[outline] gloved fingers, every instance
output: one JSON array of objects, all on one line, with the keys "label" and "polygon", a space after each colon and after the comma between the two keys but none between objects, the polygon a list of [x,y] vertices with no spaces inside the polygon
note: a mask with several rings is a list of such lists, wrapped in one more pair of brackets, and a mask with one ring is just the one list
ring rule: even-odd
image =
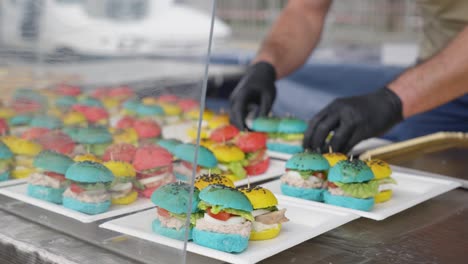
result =
[{"label": "gloved fingers", "polygon": [[260,116],[267,116],[269,113],[272,107],[274,100],[274,95],[269,93],[263,93],[261,97],[260,98],[260,102],[258,114]]},{"label": "gloved fingers", "polygon": [[235,100],[231,101],[230,114],[230,122],[239,129],[242,130],[246,129],[246,127],[245,120],[248,114],[248,104],[249,102],[244,98],[240,97]]},{"label": "gloved fingers", "polygon": [[326,115],[319,122],[315,123],[311,129],[312,129],[312,134],[310,139],[310,143],[309,143],[312,150],[319,150],[324,151],[321,148],[330,132],[334,130],[339,124],[339,115],[336,113],[330,113]]},{"label": "gloved fingers", "polygon": [[313,135],[316,127],[320,121],[321,122],[324,119],[326,115],[325,112],[321,112],[316,115],[310,120],[309,120],[307,129],[305,133],[304,132],[303,147],[304,149],[308,149],[312,150],[312,143],[311,145]]},{"label": "gloved fingers", "polygon": [[[335,129],[334,134],[329,144],[332,148],[334,152],[342,152],[344,149],[347,143],[355,132],[355,127],[354,123],[344,116],[343,115],[339,122],[340,123],[336,130]],[[328,147],[326,143],[321,146],[322,153],[323,152],[327,151]]]}]

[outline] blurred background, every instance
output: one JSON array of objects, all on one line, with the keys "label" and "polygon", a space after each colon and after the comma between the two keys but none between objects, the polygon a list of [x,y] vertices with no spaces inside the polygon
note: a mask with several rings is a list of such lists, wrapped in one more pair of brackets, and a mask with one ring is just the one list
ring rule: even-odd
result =
[{"label": "blurred background", "polygon": [[[1,91],[27,86],[40,88],[54,83],[69,82],[90,87],[125,84],[144,89],[167,87],[173,84],[200,83],[203,73],[203,59],[207,51],[212,1],[198,0],[1,0],[0,5],[0,87]],[[326,27],[320,45],[302,71],[284,80],[293,90],[302,85],[309,92],[315,93],[319,103],[297,110],[291,102],[279,100],[274,108],[277,114],[291,113],[305,118],[337,95],[344,93],[343,83],[329,83],[337,79],[348,80],[348,84],[357,81],[363,92],[379,87],[399,73],[401,69],[414,63],[418,50],[417,45],[418,33],[422,23],[413,0],[349,0],[334,2],[327,18]],[[218,0],[213,38],[213,52],[211,59],[209,94],[213,108],[226,107],[226,98],[242,74],[243,68],[254,55],[269,28],[287,2],[286,0]],[[329,72],[338,69],[343,73],[330,79],[322,71]],[[199,62],[194,69],[189,62]],[[183,60],[183,65],[173,63]],[[361,78],[370,79],[363,83]]]}]

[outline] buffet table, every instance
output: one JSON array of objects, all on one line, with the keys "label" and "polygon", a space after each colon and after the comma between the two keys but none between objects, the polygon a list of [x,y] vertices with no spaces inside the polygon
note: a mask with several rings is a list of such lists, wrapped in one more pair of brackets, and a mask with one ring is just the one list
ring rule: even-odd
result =
[{"label": "buffet table", "polygon": [[[461,189],[456,189],[382,221],[376,221],[360,218],[265,260],[264,263],[439,263],[465,263],[465,253],[468,243],[468,229],[465,225],[468,221],[468,191]],[[85,224],[73,221],[68,218],[1,196],[0,227],[0,258],[3,263],[152,263],[179,263],[181,251],[172,249],[149,242],[121,235],[114,232],[98,228],[99,223]],[[187,257],[188,263],[220,263],[217,261],[188,252]]]}]

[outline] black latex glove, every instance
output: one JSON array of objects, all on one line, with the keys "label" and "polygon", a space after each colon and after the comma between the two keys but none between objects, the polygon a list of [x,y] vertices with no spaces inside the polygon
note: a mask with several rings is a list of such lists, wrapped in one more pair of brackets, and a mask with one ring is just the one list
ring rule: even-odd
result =
[{"label": "black latex glove", "polygon": [[258,62],[248,68],[245,74],[232,93],[230,97],[230,115],[231,123],[233,124],[241,130],[246,129],[245,120],[249,112],[249,108],[252,106],[258,106],[258,116],[266,116],[270,111],[276,96],[276,86],[275,88],[276,73],[274,67],[270,64],[266,62]]},{"label": "black latex glove", "polygon": [[[387,88],[383,88],[372,93],[360,96],[347,97],[336,99],[316,115],[310,122],[304,138],[304,148],[312,150],[320,150],[325,153],[330,145],[334,151],[346,153],[350,151],[352,147],[362,140],[375,136],[381,135],[403,119],[402,112],[402,104],[400,99],[394,92]],[[333,130],[334,134],[328,145],[325,141],[328,135]]]}]

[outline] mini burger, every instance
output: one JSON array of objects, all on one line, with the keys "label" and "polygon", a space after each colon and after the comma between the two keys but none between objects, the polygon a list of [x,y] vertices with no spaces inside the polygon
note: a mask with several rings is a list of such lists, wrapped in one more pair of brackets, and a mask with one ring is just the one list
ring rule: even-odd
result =
[{"label": "mini burger", "polygon": [[374,180],[374,175],[371,169],[361,160],[354,160],[352,161],[346,160],[338,162],[335,166],[330,169],[328,177],[328,191],[324,191],[324,202],[330,204],[353,209],[365,211],[370,211],[375,203],[374,197],[379,193],[379,182]]},{"label": "mini burger", "polygon": [[285,118],[281,119],[278,125],[276,135],[268,141],[267,146],[269,150],[291,154],[299,153],[304,151],[302,143],[304,137],[304,133],[307,128],[307,123],[303,120],[292,118]]},{"label": "mini burger", "polygon": [[210,185],[200,192],[200,202],[198,207],[205,212],[203,218],[197,220],[193,232],[193,241],[197,244],[210,248],[226,252],[240,253],[246,249],[248,245],[248,241],[251,233],[251,227],[254,220],[252,213],[253,207],[247,197],[241,192],[232,188],[220,185]]},{"label": "mini burger", "polygon": [[196,177],[194,185],[200,191],[207,187],[211,185],[221,185],[233,188],[235,188],[235,186],[232,180],[231,180],[227,177],[223,175],[214,173],[209,173],[207,174],[200,174],[202,175]]},{"label": "mini burger", "polygon": [[242,132],[235,141],[235,144],[245,153],[247,162],[248,164],[244,167],[248,175],[254,176],[262,174],[266,172],[270,164],[270,160],[266,152],[267,134],[259,132]]},{"label": "mini burger", "polygon": [[49,150],[44,150],[35,158],[34,162],[35,172],[31,174],[28,180],[28,185],[27,194],[32,197],[54,203],[58,204],[62,204],[62,196],[65,190],[68,186],[68,183],[65,177],[66,170],[74,163],[68,156]]},{"label": "mini burger", "polygon": [[13,167],[14,163],[14,155],[8,147],[9,146],[5,145],[1,140],[0,143],[0,181],[5,181],[9,179],[10,177],[11,171]]},{"label": "mini burger", "polygon": [[179,240],[186,240],[186,228],[187,212],[190,208],[190,223],[188,235],[188,240],[192,240],[192,230],[197,220],[204,216],[202,214],[197,206],[199,202],[199,191],[194,189],[192,196],[190,190],[191,186],[186,183],[179,182],[175,183],[170,183],[162,186],[152,193],[151,201],[157,206],[156,219],[153,221],[152,226],[153,232],[168,237]]},{"label": "mini burger", "polygon": [[218,143],[231,143],[235,137],[239,134],[239,131],[235,126],[231,125],[226,125],[217,128],[212,131],[209,138],[212,141]]},{"label": "mini burger", "polygon": [[159,124],[163,124],[164,122],[164,118],[163,120],[164,115],[164,111],[162,107],[158,105],[153,105],[141,103],[137,106],[136,111],[136,113],[139,118],[149,119],[154,121],[158,123]]},{"label": "mini burger", "polygon": [[130,204],[136,201],[138,197],[138,193],[134,189],[134,183],[136,179],[136,171],[130,163],[119,161],[109,161],[102,164],[106,167],[112,172],[115,178],[114,179],[110,186],[111,200],[112,204],[125,205]]},{"label": "mini burger", "polygon": [[44,134],[38,137],[36,141],[42,146],[44,150],[51,150],[66,155],[71,155],[75,148],[75,144],[73,140],[69,136],[64,133],[60,131],[56,130],[57,131],[51,131]]},{"label": "mini burger", "polygon": [[12,172],[12,178],[18,179],[25,178],[29,177],[30,174],[34,172],[33,163],[34,159],[42,150],[42,146],[32,141],[25,140],[18,137],[12,136],[7,136],[2,138],[2,140],[8,147],[13,153],[15,156],[15,167]]},{"label": "mini burger", "polygon": [[172,163],[173,157],[168,151],[161,147],[148,144],[137,149],[133,162],[133,166],[137,172],[137,187],[139,192],[143,197],[150,198],[153,192],[162,185],[175,181],[172,171],[173,169]]},{"label": "mini burger", "polygon": [[214,154],[208,149],[202,146],[197,149],[196,145],[192,144],[179,144],[175,149],[175,156],[182,160],[174,165],[174,173],[177,179],[182,181],[191,182],[193,170],[195,155],[196,151],[198,151],[197,167],[196,170],[197,175],[203,174],[216,173],[220,171],[217,168],[218,162]]},{"label": "mini burger", "polygon": [[277,210],[278,201],[273,193],[267,189],[258,186],[253,188],[241,188],[240,191],[245,194],[250,201],[253,207],[252,214],[254,218],[252,225],[250,240],[266,240],[274,238],[278,236],[280,232],[282,223],[289,221],[285,216],[286,209]]},{"label": "mini burger", "polygon": [[245,155],[240,148],[232,144],[219,144],[213,146],[212,150],[215,156],[218,160],[218,167],[221,171],[221,174],[225,175],[233,181],[237,181],[243,179],[248,175],[244,167],[248,165],[248,161],[245,159]]},{"label": "mini burger", "polygon": [[119,161],[131,163],[133,162],[137,149],[134,145],[126,143],[121,143],[117,144],[114,144],[109,146],[106,150],[102,158],[105,161]]},{"label": "mini burger", "polygon": [[281,190],[283,194],[308,200],[317,201],[322,201],[324,192],[326,187],[326,177],[329,166],[328,162],[321,154],[309,152],[295,154],[287,161],[285,174],[280,178],[281,182]]},{"label": "mini burger", "polygon": [[137,134],[140,141],[148,141],[153,142],[161,137],[162,130],[160,126],[156,121],[149,119],[142,119],[134,122],[133,127],[135,130]]},{"label": "mini burger", "polygon": [[63,206],[70,209],[92,215],[99,214],[107,211],[111,204],[111,195],[109,191],[109,187],[114,178],[113,173],[102,164],[88,161],[74,163],[68,168],[65,174],[66,179],[70,180],[70,185],[63,194]]},{"label": "mini burger", "polygon": [[375,203],[382,203],[390,200],[393,194],[393,187],[397,182],[391,177],[392,171],[389,165],[384,161],[377,159],[372,159],[365,162],[371,169],[375,177],[375,181],[379,182],[379,193],[374,197]]},{"label": "mini burger", "polygon": [[101,127],[87,127],[85,128],[79,128],[73,133],[69,134],[72,139],[78,144],[75,150],[75,154],[81,154],[89,152],[99,157],[103,155],[107,147],[111,144],[113,140],[112,136],[109,131],[105,128]]}]

